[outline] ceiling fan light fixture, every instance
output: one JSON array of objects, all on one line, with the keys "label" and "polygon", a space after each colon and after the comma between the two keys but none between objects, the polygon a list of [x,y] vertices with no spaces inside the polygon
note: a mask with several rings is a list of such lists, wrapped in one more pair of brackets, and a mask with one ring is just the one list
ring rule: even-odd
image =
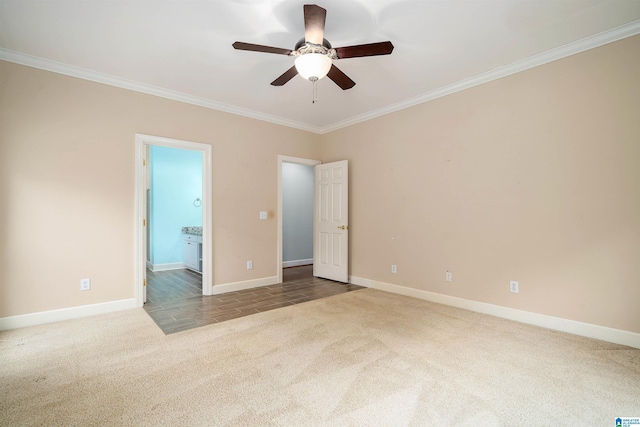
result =
[{"label": "ceiling fan light fixture", "polygon": [[307,53],[299,56],[295,59],[295,66],[299,74],[305,79],[310,80],[314,77],[319,80],[327,75],[332,65],[332,60],[328,55],[317,53]]},{"label": "ceiling fan light fixture", "polygon": [[314,83],[313,88],[315,94],[317,81],[326,76],[335,83],[344,91],[355,86],[355,82],[333,64],[333,60],[371,56],[391,54],[394,48],[392,43],[388,41],[334,48],[324,36],[326,9],[314,4],[307,4],[303,6],[305,32],[303,37],[297,42],[293,50],[236,41],[232,45],[234,49],[277,54],[296,57],[295,64],[272,82],[271,86],[283,86],[297,74]]}]

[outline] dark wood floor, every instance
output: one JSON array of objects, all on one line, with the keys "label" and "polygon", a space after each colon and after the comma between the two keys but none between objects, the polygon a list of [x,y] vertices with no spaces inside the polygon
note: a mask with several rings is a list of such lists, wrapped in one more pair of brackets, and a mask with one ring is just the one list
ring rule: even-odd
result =
[{"label": "dark wood floor", "polygon": [[283,269],[283,283],[279,284],[210,296],[202,296],[202,279],[200,274],[185,269],[157,272],[147,271],[147,302],[143,307],[165,334],[169,334],[249,315],[356,290],[363,287],[313,277],[311,265]]}]

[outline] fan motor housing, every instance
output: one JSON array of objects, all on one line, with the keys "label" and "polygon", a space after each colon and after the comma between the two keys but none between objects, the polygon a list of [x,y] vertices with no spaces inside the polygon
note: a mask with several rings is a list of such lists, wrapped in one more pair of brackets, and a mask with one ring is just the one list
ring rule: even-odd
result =
[{"label": "fan motor housing", "polygon": [[[303,37],[297,42],[294,48],[295,51],[302,47],[306,44],[305,38]],[[322,46],[326,48],[328,50],[332,48],[332,47],[330,43],[327,39],[323,38],[323,42]]]},{"label": "fan motor housing", "polygon": [[296,45],[295,50],[291,51],[289,55],[293,56],[297,58],[303,56],[307,54],[319,54],[327,57],[333,60],[338,59],[337,54],[335,49],[331,48],[331,44],[325,39],[323,39],[323,45],[320,45],[309,42],[306,42],[303,37]]}]

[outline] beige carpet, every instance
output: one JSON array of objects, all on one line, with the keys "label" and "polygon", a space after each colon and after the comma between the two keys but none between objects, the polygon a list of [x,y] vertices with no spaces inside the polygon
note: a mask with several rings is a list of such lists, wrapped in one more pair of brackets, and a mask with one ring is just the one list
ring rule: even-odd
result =
[{"label": "beige carpet", "polygon": [[379,291],[366,289],[166,336],[141,309],[0,333],[0,426],[37,425],[193,425],[420,425],[487,425],[563,425],[614,426],[616,416],[640,416],[640,350],[556,332]]}]

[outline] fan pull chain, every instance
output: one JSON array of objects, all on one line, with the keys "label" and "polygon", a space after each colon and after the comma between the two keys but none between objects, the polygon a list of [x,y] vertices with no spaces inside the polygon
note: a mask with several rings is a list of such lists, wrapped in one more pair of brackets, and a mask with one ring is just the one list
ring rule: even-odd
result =
[{"label": "fan pull chain", "polygon": [[317,84],[318,78],[314,76],[312,77],[310,77],[309,80],[312,81],[313,85],[313,89],[312,102],[314,105],[317,101]]}]

